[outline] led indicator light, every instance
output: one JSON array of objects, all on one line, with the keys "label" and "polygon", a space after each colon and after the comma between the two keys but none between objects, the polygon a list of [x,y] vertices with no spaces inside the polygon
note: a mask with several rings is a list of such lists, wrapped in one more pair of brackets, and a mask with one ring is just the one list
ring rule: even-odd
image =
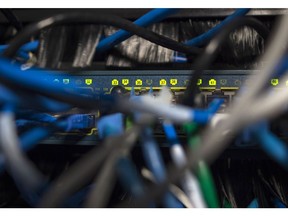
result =
[{"label": "led indicator light", "polygon": [[142,80],[141,79],[137,79],[135,82],[135,85],[140,86],[142,85]]},{"label": "led indicator light", "polygon": [[65,84],[69,84],[70,80],[68,79],[63,79],[63,83]]},{"label": "led indicator light", "polygon": [[124,85],[128,85],[129,83],[129,79],[122,79],[122,84]]},{"label": "led indicator light", "polygon": [[145,84],[152,85],[153,81],[152,79],[147,79],[146,82],[147,83]]},{"label": "led indicator light", "polygon": [[[202,79],[198,79],[197,84],[197,85],[201,85],[202,83]],[[210,81],[209,80],[209,82],[210,82]]]},{"label": "led indicator light", "polygon": [[[277,79],[271,79],[271,85],[276,86],[279,84],[279,80]],[[286,84],[287,86],[287,81]]]},{"label": "led indicator light", "polygon": [[117,79],[113,79],[111,83],[113,86],[118,85],[119,85],[119,81]]},{"label": "led indicator light", "polygon": [[60,82],[59,79],[57,79],[57,78],[52,81],[55,83],[59,83]]},{"label": "led indicator light", "polygon": [[92,79],[85,79],[85,84],[87,85],[91,85],[92,83]]},{"label": "led indicator light", "polygon": [[175,85],[177,85],[178,81],[177,79],[170,79],[170,84],[174,86]]},{"label": "led indicator light", "polygon": [[159,82],[159,84],[163,86],[163,85],[167,85],[167,83],[165,79],[161,79]]},{"label": "led indicator light", "polygon": [[220,82],[221,85],[226,85],[227,84],[227,80],[225,79],[221,79]]},{"label": "led indicator light", "polygon": [[216,80],[214,79],[210,79],[209,82],[210,87],[211,86],[215,86],[216,84]]}]

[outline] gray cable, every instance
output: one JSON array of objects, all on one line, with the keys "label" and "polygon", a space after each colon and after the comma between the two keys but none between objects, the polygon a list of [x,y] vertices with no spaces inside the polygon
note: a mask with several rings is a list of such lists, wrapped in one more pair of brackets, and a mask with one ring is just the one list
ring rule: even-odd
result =
[{"label": "gray cable", "polygon": [[5,158],[5,162],[8,168],[9,173],[15,178],[17,182],[21,184],[20,186],[24,186],[26,191],[36,191],[41,188],[45,182],[44,177],[37,169],[32,162],[30,162],[28,158],[23,153],[20,148],[20,145],[15,124],[14,115],[12,112],[0,112],[0,146],[3,154]]},{"label": "gray cable", "polygon": [[116,181],[116,164],[119,158],[127,156],[138,137],[140,131],[139,129],[134,131],[134,133],[127,134],[124,139],[118,139],[118,143],[115,145],[119,145],[123,147],[121,147],[112,151],[100,173],[95,179],[94,183],[95,187],[88,196],[87,201],[85,207],[93,208],[97,208],[106,207],[107,203],[108,202]]},{"label": "gray cable", "polygon": [[97,147],[92,150],[84,156],[78,161],[68,170],[61,175],[51,186],[43,197],[40,203],[39,207],[57,207],[61,205],[65,200],[67,198],[80,189],[92,179],[97,171],[99,167],[102,163],[108,156],[113,149],[118,150],[124,145],[119,145],[119,140],[124,141],[126,137],[132,134],[137,133],[140,127],[136,126],[126,131],[123,135],[115,137],[110,137],[105,140],[101,147]]}]

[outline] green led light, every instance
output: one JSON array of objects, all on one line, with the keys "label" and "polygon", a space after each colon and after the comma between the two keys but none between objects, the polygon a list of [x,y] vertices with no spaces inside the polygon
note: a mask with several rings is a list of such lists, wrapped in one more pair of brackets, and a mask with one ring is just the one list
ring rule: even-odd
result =
[{"label": "green led light", "polygon": [[68,79],[63,79],[63,83],[65,84],[69,84],[70,80]]},{"label": "green led light", "polygon": [[276,86],[279,84],[279,80],[277,79],[271,79],[271,85]]}]

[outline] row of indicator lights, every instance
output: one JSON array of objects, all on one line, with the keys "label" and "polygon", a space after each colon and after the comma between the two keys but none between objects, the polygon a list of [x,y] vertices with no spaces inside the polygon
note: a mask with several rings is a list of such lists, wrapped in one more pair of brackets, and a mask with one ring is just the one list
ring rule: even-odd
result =
[{"label": "row of indicator lights", "polygon": [[[135,81],[135,85],[138,86],[144,85],[143,84],[143,83],[142,79],[136,79]],[[130,79],[122,79],[121,82],[124,86],[126,86],[130,83],[129,80]],[[162,79],[159,81],[159,85],[163,86],[166,85],[167,85],[167,83],[166,79]],[[115,79],[114,78],[111,82],[112,85],[114,86],[119,85],[119,80]],[[170,79],[170,84],[173,85],[177,85],[178,81],[178,79]],[[153,82],[153,80],[149,79],[147,79],[146,82],[146,84],[151,85]]]},{"label": "row of indicator lights", "polygon": [[[212,86],[216,86],[217,85],[217,81],[215,79],[211,79],[208,81],[208,85]],[[160,79],[159,81],[159,85],[162,86],[168,85],[166,79]],[[174,86],[178,84],[178,79],[170,79],[170,83],[173,87]],[[277,79],[271,79],[271,85],[276,86],[279,84],[279,80]],[[117,79],[113,79],[111,83],[113,87],[119,85],[119,80]],[[122,79],[121,82],[122,85],[126,86],[130,83],[129,79]],[[135,84],[137,86],[141,86],[143,85],[143,81],[140,79],[136,79]],[[85,84],[88,85],[92,85],[93,81],[92,79],[85,79]],[[227,84],[227,80],[225,79],[221,79],[220,82],[221,85],[225,85]],[[63,84],[69,84],[71,80],[67,79],[63,79]],[[150,85],[154,82],[150,79],[146,79],[146,84]],[[203,83],[202,79],[198,79],[197,85],[201,85]],[[235,83],[236,85],[240,85],[241,83],[241,81],[240,80],[236,80]],[[58,83],[61,81],[58,79],[54,79],[54,82]],[[183,82],[187,85],[189,81],[190,80],[186,80]],[[286,82],[286,85],[288,85],[288,82]]]},{"label": "row of indicator lights", "polygon": [[[208,85],[211,86],[216,86],[217,84],[217,83],[216,79],[211,79],[208,81]],[[162,86],[163,86],[167,85],[167,80],[165,79],[160,79],[159,81],[159,85]],[[178,84],[178,79],[171,79],[169,80],[171,85],[174,86]],[[119,85],[119,81],[117,79],[113,79],[111,83],[113,87],[114,86]],[[135,84],[137,86],[141,86],[143,83],[144,82],[140,79],[136,79]],[[129,79],[122,79],[122,81],[121,83],[125,86],[127,86],[129,83]],[[225,79],[221,79],[220,82],[221,85],[225,85],[227,84],[227,80]],[[198,79],[197,84],[198,86],[202,85],[203,81],[202,79]],[[239,80],[235,80],[235,85],[240,85],[241,83],[241,81]],[[153,81],[151,80],[146,80],[146,84],[151,85]],[[186,85],[188,85],[189,81],[190,80],[185,80],[184,83]]]},{"label": "row of indicator lights", "polygon": [[[91,85],[93,82],[93,80],[91,79],[85,79],[85,84],[87,85]],[[66,79],[68,78],[62,80],[63,84],[69,85],[68,84],[70,83],[70,79]],[[60,80],[56,78],[56,79],[53,80],[53,82],[58,83],[60,83]],[[76,80],[76,84],[80,84],[83,82],[80,80]]]}]

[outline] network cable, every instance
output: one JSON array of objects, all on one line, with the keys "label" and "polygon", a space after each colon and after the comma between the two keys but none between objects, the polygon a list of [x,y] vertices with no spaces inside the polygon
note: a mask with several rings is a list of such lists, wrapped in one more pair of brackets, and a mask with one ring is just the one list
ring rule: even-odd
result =
[{"label": "network cable", "polygon": [[[178,12],[179,9],[166,9],[158,8],[160,9],[155,9],[150,11],[141,17],[137,19],[134,23],[139,26],[146,27],[154,23],[159,22],[171,15],[177,12]],[[107,51],[112,48],[116,45],[127,39],[132,36],[132,34],[128,32],[123,30],[120,30],[115,33],[105,38],[100,41],[96,48],[96,54],[98,55]]]},{"label": "network cable", "polygon": [[121,28],[132,33],[152,42],[167,48],[180,52],[190,54],[199,54],[201,51],[201,49],[187,46],[172,40],[166,37],[157,34],[151,31],[141,27],[131,22],[120,17],[109,15],[99,14],[79,13],[75,12],[75,13],[60,14],[40,21],[37,23],[29,25],[12,40],[8,48],[5,50],[4,55],[5,57],[12,58],[23,44],[27,42],[30,38],[44,29],[52,26],[61,24],[78,23],[78,24],[83,23],[110,25]]},{"label": "network cable", "polygon": [[[193,174],[187,170],[184,175],[182,180],[181,181],[183,185],[183,188],[185,192],[194,206],[197,208],[205,208],[206,204],[203,198],[202,192],[201,192],[198,180],[197,179]],[[172,124],[167,121],[163,123],[164,130],[168,140],[171,146],[170,148],[170,152],[173,160],[176,165],[180,167],[187,163],[186,159],[187,160],[184,152],[185,152],[183,148],[179,143],[175,129]]]},{"label": "network cable", "polygon": [[211,64],[217,56],[220,46],[223,44],[230,33],[238,28],[246,25],[251,27],[255,29],[264,39],[264,40],[268,38],[269,32],[268,28],[261,22],[254,18],[250,18],[244,17],[246,18],[240,18],[234,19],[224,24],[225,28],[216,35],[210,42],[205,49],[205,50],[201,56],[195,60],[193,75],[191,76],[190,81],[186,89],[183,100],[183,104],[191,106],[194,106],[196,93],[198,92],[198,84],[197,86],[198,79],[200,79],[204,69],[208,69]]},{"label": "network cable", "polygon": [[[125,146],[126,142],[134,143],[136,139],[141,127],[135,126],[120,136],[106,138],[101,147],[97,147],[89,152],[83,158],[78,161],[68,170],[61,175],[50,187],[44,195],[39,205],[41,207],[57,207],[61,205],[64,201],[76,191],[81,188],[91,180],[94,176],[99,167],[102,163],[113,150],[117,149],[121,149],[121,147]],[[122,141],[119,146],[119,140],[123,140]]]},{"label": "network cable", "polygon": [[193,46],[201,46],[205,44],[215,36],[220,31],[221,31],[226,28],[226,24],[227,24],[232,21],[239,17],[241,17],[248,13],[250,10],[251,9],[242,8],[244,9],[239,9],[235,10],[235,12],[227,17],[219,24],[212,28],[206,32],[196,37],[185,42],[186,45]]}]

